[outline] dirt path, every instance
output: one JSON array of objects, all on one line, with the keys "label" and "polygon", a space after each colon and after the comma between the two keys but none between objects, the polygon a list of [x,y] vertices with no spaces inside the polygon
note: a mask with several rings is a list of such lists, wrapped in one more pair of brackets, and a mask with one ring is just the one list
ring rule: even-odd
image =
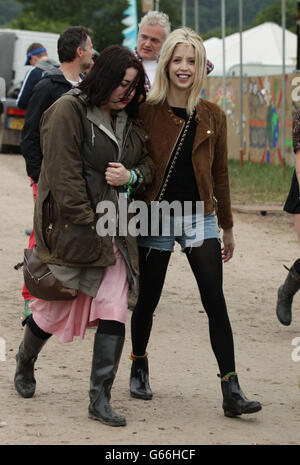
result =
[{"label": "dirt path", "polygon": [[241,386],[248,397],[261,402],[264,409],[259,413],[234,419],[224,418],[221,406],[221,392],[217,366],[209,342],[207,318],[199,301],[197,288],[184,256],[177,250],[172,258],[162,299],[156,312],[149,352],[151,383],[154,394],[153,401],[141,401],[130,398],[128,389],[130,341],[130,313],[128,316],[126,342],[112,397],[112,405],[127,417],[127,428],[110,428],[87,418],[89,380],[94,329],[87,330],[85,339],[63,345],[53,338],[45,346],[36,365],[37,390],[34,399],[24,399],[17,395],[13,386],[16,350],[23,334],[22,325],[23,302],[21,296],[22,272],[13,270],[13,266],[22,259],[22,252],[28,241],[23,231],[31,226],[33,203],[22,156],[0,155],[1,182],[0,187],[1,216],[0,271],[0,337],[5,341],[6,351],[5,361],[0,361],[0,422],[7,423],[0,428],[0,444],[59,444],[151,445],[252,444],[300,444],[300,362],[292,361],[292,340],[300,335],[300,294],[295,296],[293,322],[290,327],[283,327],[277,320],[274,312],[277,288],[286,276],[283,264],[290,266],[300,252],[293,226],[288,216],[246,214],[234,213],[236,248],[234,259],[224,266],[224,288],[235,339],[236,360]]}]

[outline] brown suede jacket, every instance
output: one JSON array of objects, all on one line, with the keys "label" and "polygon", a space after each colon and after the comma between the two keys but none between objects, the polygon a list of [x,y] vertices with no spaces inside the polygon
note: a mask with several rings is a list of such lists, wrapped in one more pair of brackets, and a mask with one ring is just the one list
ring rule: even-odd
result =
[{"label": "brown suede jacket", "polygon": [[[233,227],[228,172],[227,149],[227,130],[225,113],[217,105],[201,99],[196,110],[196,116],[197,126],[192,154],[192,162],[200,198],[204,203],[204,214],[208,215],[215,210],[217,215],[219,227],[226,229]],[[179,137],[184,121],[173,113],[167,102],[157,105],[147,103],[141,104],[140,113],[144,127],[149,137],[149,153],[156,166],[156,170],[154,180],[139,197],[148,203],[155,200],[161,188],[168,162]]]}]

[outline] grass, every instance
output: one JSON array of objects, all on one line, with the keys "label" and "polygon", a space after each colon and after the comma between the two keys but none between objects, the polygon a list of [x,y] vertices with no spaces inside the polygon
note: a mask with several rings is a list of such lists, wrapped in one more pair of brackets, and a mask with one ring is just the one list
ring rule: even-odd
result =
[{"label": "grass", "polygon": [[283,175],[283,170],[281,165],[276,165],[255,163],[248,161],[244,162],[243,167],[240,167],[238,160],[229,160],[229,169],[230,183],[232,203],[259,203],[270,204],[278,203],[283,204],[289,191],[294,168],[289,166],[285,166],[285,178]]}]

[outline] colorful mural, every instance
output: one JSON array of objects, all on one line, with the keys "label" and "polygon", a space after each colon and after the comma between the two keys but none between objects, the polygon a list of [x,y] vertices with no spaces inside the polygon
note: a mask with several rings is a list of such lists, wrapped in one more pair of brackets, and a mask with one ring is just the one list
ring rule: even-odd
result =
[{"label": "colorful mural", "polygon": [[[243,124],[244,156],[248,159],[262,163],[282,163],[283,158],[281,140],[282,95],[281,76],[266,76],[262,77],[243,78]],[[240,123],[240,78],[227,78],[226,109],[228,128],[229,158],[239,158],[240,150],[240,139],[239,135]],[[286,75],[286,104],[285,145],[284,156],[287,163],[292,164],[293,160],[291,131],[292,127],[292,116],[297,104],[292,98],[293,90],[293,80],[296,75]],[[207,79],[206,97],[223,108],[223,90],[222,79],[211,77]]]}]

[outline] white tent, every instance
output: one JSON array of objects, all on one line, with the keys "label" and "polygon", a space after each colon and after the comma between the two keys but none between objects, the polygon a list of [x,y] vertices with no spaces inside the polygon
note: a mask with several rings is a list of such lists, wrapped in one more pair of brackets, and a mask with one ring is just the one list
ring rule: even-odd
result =
[{"label": "white tent", "polygon": [[[244,75],[253,76],[260,74],[281,74],[282,70],[282,28],[276,23],[267,22],[251,29],[243,31],[242,35],[243,49],[243,67]],[[240,50],[240,33],[235,33],[225,38],[225,67],[227,76],[239,76]],[[214,65],[214,69],[210,76],[222,76],[223,70],[223,47],[222,40],[214,37],[204,41],[208,59],[212,61]],[[297,35],[287,30],[285,34],[286,52],[285,50],[286,62],[286,73],[293,72],[296,67],[297,45]]]}]

